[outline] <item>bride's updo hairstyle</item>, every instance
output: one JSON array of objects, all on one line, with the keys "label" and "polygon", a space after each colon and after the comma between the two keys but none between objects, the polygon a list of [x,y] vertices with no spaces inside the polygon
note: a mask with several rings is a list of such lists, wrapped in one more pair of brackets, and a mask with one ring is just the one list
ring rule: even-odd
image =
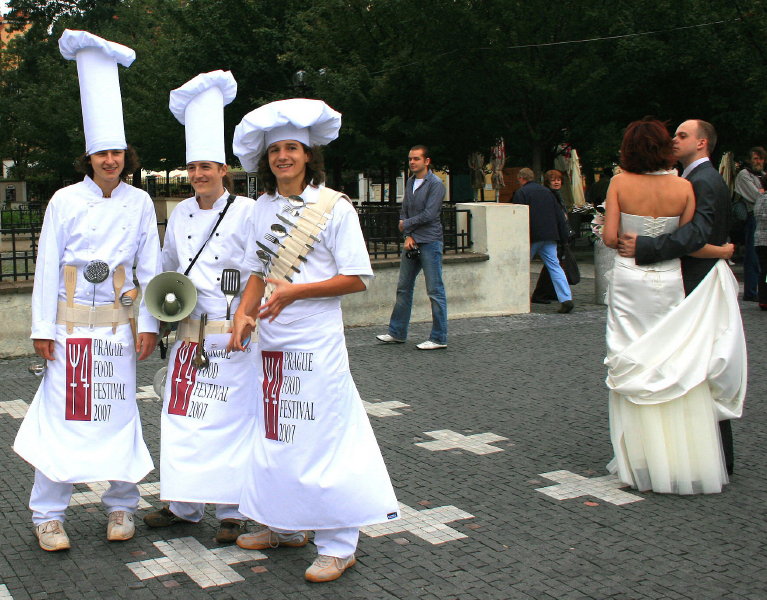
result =
[{"label": "bride's updo hairstyle", "polygon": [[641,120],[632,122],[626,129],[620,149],[621,157],[621,168],[625,171],[641,174],[671,168],[675,161],[673,153],[673,142],[665,124],[655,119],[646,118]]}]

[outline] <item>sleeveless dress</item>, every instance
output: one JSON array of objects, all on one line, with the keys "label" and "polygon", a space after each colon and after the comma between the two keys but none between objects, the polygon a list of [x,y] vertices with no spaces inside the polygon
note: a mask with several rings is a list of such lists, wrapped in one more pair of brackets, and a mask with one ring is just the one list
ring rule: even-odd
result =
[{"label": "sleeveless dress", "polygon": [[[719,418],[740,417],[745,389],[745,344],[737,301],[737,284],[730,270],[720,261],[693,293],[685,299],[679,259],[638,266],[633,259],[616,256],[613,268],[607,275],[608,283],[607,353],[610,431],[615,457],[606,467],[622,481],[641,491],[682,494],[717,493],[728,482],[718,426]],[[655,238],[678,229],[679,217],[656,218],[621,213],[621,231]]]}]

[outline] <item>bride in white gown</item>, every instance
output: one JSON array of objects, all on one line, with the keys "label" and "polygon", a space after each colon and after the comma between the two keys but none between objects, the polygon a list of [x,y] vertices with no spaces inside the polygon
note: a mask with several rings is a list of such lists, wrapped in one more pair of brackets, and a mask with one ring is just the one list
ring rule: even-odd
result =
[{"label": "bride in white gown", "polygon": [[[702,284],[685,299],[679,258],[649,265],[636,265],[634,259],[616,256],[613,269],[608,274],[607,364],[608,372],[610,431],[615,456],[607,468],[636,489],[679,494],[716,493],[728,482],[717,424],[722,404],[731,408],[733,402],[742,401],[741,379],[745,373],[745,365],[737,365],[739,351],[737,337],[721,331],[722,313],[731,310],[738,289],[730,270],[711,269],[719,279],[710,285]],[[622,173],[613,177],[607,196],[603,239],[607,246],[616,247],[619,234],[625,232],[646,236],[659,236],[673,231],[691,220],[696,209],[692,185],[669,169],[674,160],[672,141],[663,123],[644,120],[629,124],[621,148]],[[706,246],[693,256],[719,257],[717,247]]]}]

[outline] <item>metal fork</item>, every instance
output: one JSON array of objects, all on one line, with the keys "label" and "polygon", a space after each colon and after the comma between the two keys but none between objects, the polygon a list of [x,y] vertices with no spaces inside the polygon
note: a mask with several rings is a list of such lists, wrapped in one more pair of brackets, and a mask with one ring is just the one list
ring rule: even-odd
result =
[{"label": "metal fork", "polygon": [[[288,250],[277,237],[272,234],[265,234],[264,237],[266,240],[279,246],[284,249]],[[307,262],[307,258],[299,254],[296,256],[303,262]],[[298,270],[293,267],[296,272],[301,272]]]},{"label": "metal fork", "polygon": [[241,275],[239,270],[235,269],[224,269],[221,276],[221,289],[227,301],[226,321],[231,319],[231,305],[234,299],[240,292]]}]

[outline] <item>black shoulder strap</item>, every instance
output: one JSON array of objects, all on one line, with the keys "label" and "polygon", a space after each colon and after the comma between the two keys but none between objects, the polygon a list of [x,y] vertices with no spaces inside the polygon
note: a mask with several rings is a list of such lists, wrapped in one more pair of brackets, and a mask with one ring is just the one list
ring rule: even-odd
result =
[{"label": "black shoulder strap", "polygon": [[218,219],[209,235],[183,274],[187,276],[189,273],[207,244],[214,234],[229,208],[235,199],[234,195],[230,194],[227,200],[226,206],[220,214]]}]

